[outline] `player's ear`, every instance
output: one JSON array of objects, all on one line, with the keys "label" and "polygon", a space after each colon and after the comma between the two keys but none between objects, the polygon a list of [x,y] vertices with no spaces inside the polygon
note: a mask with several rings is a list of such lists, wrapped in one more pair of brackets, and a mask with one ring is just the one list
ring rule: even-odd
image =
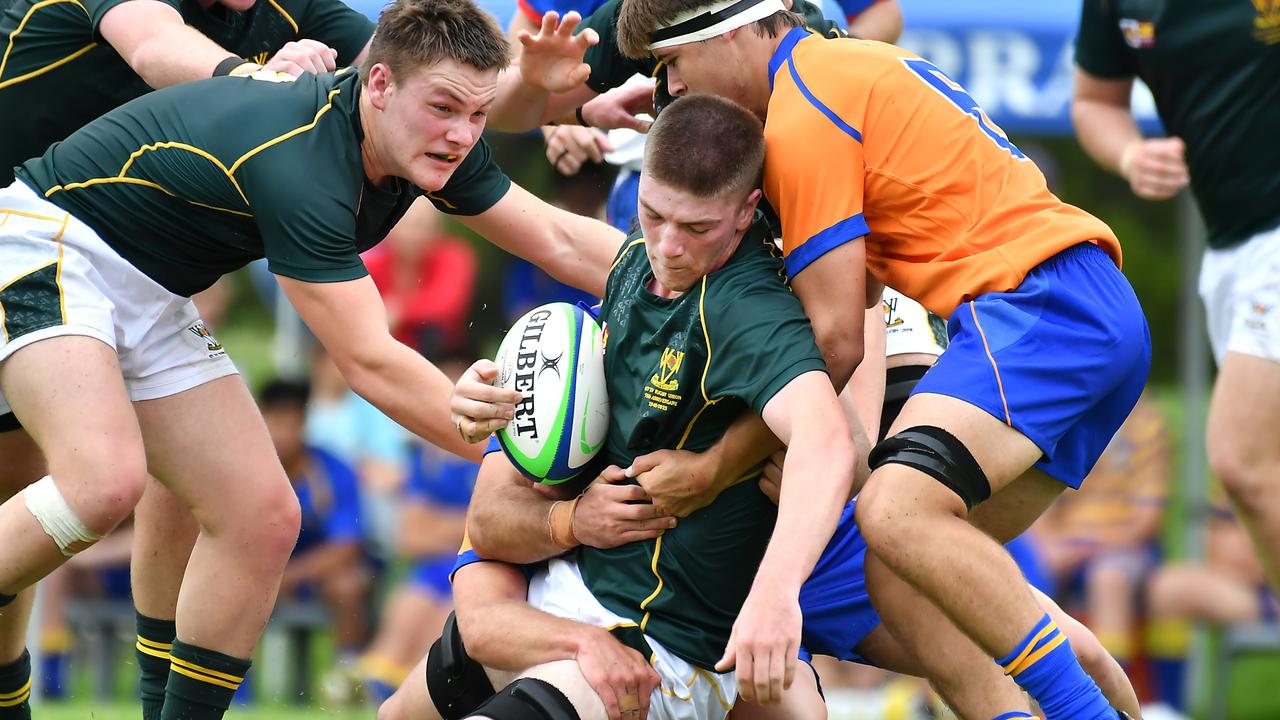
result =
[{"label": "player's ear", "polygon": [[369,77],[364,91],[369,94],[370,101],[374,108],[382,111],[385,107],[390,88],[394,86],[391,70],[388,66],[382,63],[375,63],[369,70]]},{"label": "player's ear", "polygon": [[756,188],[751,191],[744,200],[737,220],[737,224],[740,229],[744,231],[751,226],[758,203],[762,196],[762,189]]}]

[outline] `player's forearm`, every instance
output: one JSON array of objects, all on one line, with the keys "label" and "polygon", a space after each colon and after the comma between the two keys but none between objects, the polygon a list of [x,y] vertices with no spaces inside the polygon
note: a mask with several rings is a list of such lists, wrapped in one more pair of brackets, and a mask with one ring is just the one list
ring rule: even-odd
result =
[{"label": "player's forearm", "polygon": [[180,23],[165,27],[139,46],[128,60],[131,67],[150,86],[158,89],[182,83],[211,77],[215,68],[220,62],[233,55],[194,29]]},{"label": "player's forearm", "polygon": [[409,431],[445,450],[478,463],[484,447],[465,443],[452,421],[449,405],[453,384],[440,370],[409,348],[391,338],[389,334],[373,347],[348,348],[350,354],[334,354],[335,362],[354,391]]},{"label": "player's forearm", "polygon": [[1081,98],[1077,97],[1073,102],[1071,114],[1080,143],[1088,155],[1105,168],[1120,175],[1121,162],[1125,149],[1135,142],[1142,139],[1142,135],[1128,106],[1112,104],[1101,100]]},{"label": "player's forearm", "polygon": [[606,631],[582,623],[561,618],[532,608],[523,597],[517,600],[510,600],[469,608],[458,602],[457,616],[460,630],[469,656],[481,664],[498,670],[515,671],[550,662],[575,659],[586,635]]},{"label": "player's forearm", "polygon": [[527,132],[543,125],[550,94],[546,90],[524,81],[518,66],[512,66],[499,76],[497,97],[488,115],[487,126],[491,129],[508,132]]},{"label": "player's forearm", "polygon": [[797,592],[810,573],[834,532],[852,487],[855,450],[847,428],[840,423],[824,428],[812,428],[793,433],[784,465],[777,522],[755,582],[768,582]]},{"label": "player's forearm", "polygon": [[849,21],[848,30],[850,36],[890,43],[896,42],[903,31],[903,17],[897,0],[880,0]]},{"label": "player's forearm", "polygon": [[467,535],[475,550],[481,557],[512,563],[529,563],[538,562],[564,553],[566,549],[557,545],[551,537],[549,519],[554,500],[544,496],[524,480],[488,484],[485,488],[478,482],[467,516]]},{"label": "player's forearm", "polygon": [[744,414],[730,426],[721,439],[705,452],[704,456],[713,469],[712,482],[716,493],[723,491],[782,447],[781,443],[758,414],[750,412]]}]

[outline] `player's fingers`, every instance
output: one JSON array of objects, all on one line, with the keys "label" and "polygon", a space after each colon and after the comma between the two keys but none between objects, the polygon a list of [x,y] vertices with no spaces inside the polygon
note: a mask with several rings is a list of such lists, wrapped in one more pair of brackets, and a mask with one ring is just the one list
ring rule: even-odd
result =
[{"label": "player's fingers", "polygon": [[559,14],[555,11],[549,11],[543,14],[539,31],[539,35],[543,37],[549,36],[555,32],[559,19]]},{"label": "player's fingers", "polygon": [[586,82],[590,75],[590,66],[584,63],[575,68],[569,75],[570,83],[574,85],[580,85]]},{"label": "player's fingers", "polygon": [[337,54],[336,50],[321,42],[307,38],[296,41],[301,46],[306,47],[319,62],[321,66],[327,71],[335,70]]},{"label": "player's fingers", "polygon": [[749,648],[742,647],[736,653],[736,671],[739,688],[739,693],[746,701],[751,702],[756,700],[754,673],[754,661]]},{"label": "player's fingers", "polygon": [[798,654],[799,650],[799,646],[791,643],[787,648],[783,656],[784,664],[783,691],[789,689],[794,681],[799,665]]},{"label": "player's fingers", "polygon": [[719,673],[724,673],[735,668],[736,662],[736,651],[735,638],[736,630],[731,630],[731,635],[721,659],[714,665],[714,670]]},{"label": "player's fingers", "polygon": [[[597,477],[598,481],[608,484],[614,484],[622,482],[627,479],[623,470],[619,467],[615,465],[609,465],[601,471]],[[623,486],[620,490],[628,491],[633,491],[636,486]],[[644,499],[642,498],[627,498],[630,499]]]},{"label": "player's fingers", "polygon": [[599,43],[599,34],[594,29],[586,28],[575,36],[575,40],[588,46],[593,46]]},{"label": "player's fingers", "polygon": [[467,419],[475,421],[484,421],[497,419],[508,420],[514,418],[514,404],[507,403],[485,402],[464,398],[454,398],[450,405],[451,412],[455,415],[455,422],[459,419]]},{"label": "player's fingers", "polygon": [[768,688],[769,698],[768,702],[780,702],[785,680],[786,663],[782,652],[775,651],[770,654],[768,677]]},{"label": "player's fingers", "polygon": [[567,38],[572,37],[577,27],[581,22],[582,18],[581,14],[576,11],[570,11],[563,16],[557,31],[562,37]]}]

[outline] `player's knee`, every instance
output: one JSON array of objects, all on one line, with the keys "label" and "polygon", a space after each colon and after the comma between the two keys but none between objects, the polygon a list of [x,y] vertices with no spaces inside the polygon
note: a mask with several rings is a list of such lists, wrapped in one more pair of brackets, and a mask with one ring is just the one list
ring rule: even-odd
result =
[{"label": "player's knee", "polygon": [[472,714],[495,720],[580,720],[580,715],[566,695],[553,685],[543,680],[532,678],[519,678],[487,701]]},{"label": "player's knee", "polygon": [[105,486],[88,506],[78,511],[72,507],[51,476],[46,476],[25,489],[23,493],[23,504],[65,557],[69,558],[89,547],[105,533],[113,529],[136,503],[141,494],[140,489],[135,492],[128,484],[113,477],[104,481]]},{"label": "player's knee", "polygon": [[[961,500],[968,511],[990,497],[990,484],[982,468],[962,441],[942,428],[922,425],[905,429],[877,444],[867,459],[874,476],[876,470],[887,465],[900,465],[913,469],[930,477]],[[879,485],[885,485],[882,479]]]},{"label": "player's knee", "polygon": [[437,712],[446,720],[453,720],[470,715],[494,694],[494,689],[481,665],[469,656],[458,627],[454,613],[450,613],[444,625],[441,636],[429,651],[426,666],[426,684],[429,697]]},{"label": "player's knee", "polygon": [[282,565],[290,556],[297,541],[301,525],[301,510],[297,497],[287,484],[282,490],[268,493],[258,501],[252,515],[242,527],[242,536],[251,538],[254,544],[256,556],[267,562]]}]

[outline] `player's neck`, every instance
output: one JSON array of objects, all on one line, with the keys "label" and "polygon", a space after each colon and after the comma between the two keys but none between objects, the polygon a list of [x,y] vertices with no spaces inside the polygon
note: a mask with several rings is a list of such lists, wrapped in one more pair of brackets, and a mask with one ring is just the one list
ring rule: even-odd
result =
[{"label": "player's neck", "polygon": [[366,178],[375,186],[382,186],[390,174],[385,168],[379,157],[380,153],[373,140],[378,135],[375,131],[377,119],[366,93],[361,93],[359,98],[358,109],[363,136],[360,144],[362,164]]}]

